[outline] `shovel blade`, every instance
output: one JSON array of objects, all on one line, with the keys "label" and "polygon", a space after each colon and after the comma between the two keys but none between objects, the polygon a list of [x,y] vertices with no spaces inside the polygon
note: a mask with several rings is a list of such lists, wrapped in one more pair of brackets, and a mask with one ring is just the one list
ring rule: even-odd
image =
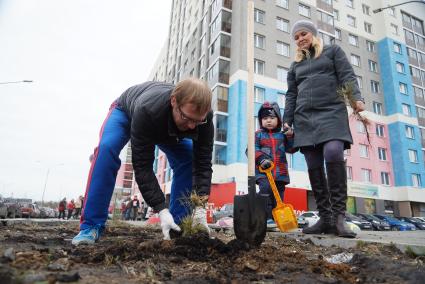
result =
[{"label": "shovel blade", "polygon": [[280,230],[280,231],[285,232],[291,231],[298,228],[298,224],[296,216],[293,209],[292,205],[288,204],[281,204],[272,210],[272,214],[277,226]]},{"label": "shovel blade", "polygon": [[236,196],[234,198],[234,231],[237,239],[241,240],[249,244],[257,246],[261,244],[265,238],[267,227],[266,220],[267,222],[266,207],[268,196],[259,195],[255,193],[255,197],[249,196],[249,194]]}]

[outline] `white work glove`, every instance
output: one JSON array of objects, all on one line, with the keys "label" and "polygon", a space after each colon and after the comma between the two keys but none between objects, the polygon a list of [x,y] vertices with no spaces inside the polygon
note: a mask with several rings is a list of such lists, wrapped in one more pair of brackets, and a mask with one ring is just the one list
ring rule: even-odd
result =
[{"label": "white work glove", "polygon": [[195,207],[194,211],[193,220],[193,224],[196,225],[198,224],[205,228],[205,231],[209,234],[210,234],[210,230],[208,226],[207,221],[206,209],[200,206],[196,207]]},{"label": "white work glove", "polygon": [[167,208],[165,208],[159,212],[160,223],[164,237],[164,240],[170,240],[170,229],[177,230],[175,231],[179,231],[181,230],[179,226],[176,224],[175,223],[173,217]]}]

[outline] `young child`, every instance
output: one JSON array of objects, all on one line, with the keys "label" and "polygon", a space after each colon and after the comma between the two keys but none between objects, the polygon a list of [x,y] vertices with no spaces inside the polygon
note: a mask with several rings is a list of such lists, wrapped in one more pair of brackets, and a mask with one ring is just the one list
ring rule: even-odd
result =
[{"label": "young child", "polygon": [[258,114],[260,129],[255,132],[255,151],[256,173],[256,182],[259,186],[261,194],[269,196],[269,200],[267,208],[267,227],[272,228],[277,227],[272,216],[272,209],[275,208],[277,203],[274,196],[269,182],[265,173],[259,173],[258,165],[265,169],[269,168],[272,161],[274,165],[272,173],[277,189],[283,201],[285,186],[290,182],[285,152],[291,153],[295,152],[293,148],[293,133],[291,129],[285,129],[286,131],[282,133],[282,123],[280,109],[276,102],[265,102],[260,108]]}]

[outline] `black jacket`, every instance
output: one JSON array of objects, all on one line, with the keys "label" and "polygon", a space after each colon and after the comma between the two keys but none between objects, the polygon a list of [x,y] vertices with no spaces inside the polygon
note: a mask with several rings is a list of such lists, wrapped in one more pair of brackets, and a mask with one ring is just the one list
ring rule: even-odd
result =
[{"label": "black jacket", "polygon": [[354,88],[353,95],[356,100],[361,100],[361,97],[354,71],[343,50],[338,45],[324,46],[322,54],[317,58],[306,59],[299,62],[293,62],[287,75],[288,89],[286,95],[286,103],[283,121],[289,125],[293,125],[295,134],[294,147],[314,146],[332,140],[340,140],[345,142],[345,148],[349,148],[352,143],[352,138],[349,126],[347,109],[344,101],[337,93],[337,89],[349,82],[353,82]]},{"label": "black jacket", "polygon": [[127,90],[118,98],[117,103],[118,107],[124,111],[129,117],[131,122],[131,137],[132,159],[133,166],[137,183],[145,201],[156,211],[159,211],[166,207],[164,195],[161,190],[153,170],[155,145],[160,144],[177,144],[183,138],[189,138],[193,140],[193,187],[199,195],[208,195],[210,191],[212,171],[212,152],[213,146],[214,128],[212,120],[213,115],[211,111],[207,116],[207,123],[196,127],[193,131],[179,132],[172,117],[172,109],[170,97],[175,85],[159,82],[147,82],[142,84],[131,87]]}]

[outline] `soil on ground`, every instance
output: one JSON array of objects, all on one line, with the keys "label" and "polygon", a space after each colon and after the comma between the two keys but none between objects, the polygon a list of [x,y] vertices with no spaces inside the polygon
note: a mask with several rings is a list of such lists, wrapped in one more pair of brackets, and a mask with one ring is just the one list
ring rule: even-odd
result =
[{"label": "soil on ground", "polygon": [[283,234],[268,234],[261,247],[251,247],[235,239],[234,235],[223,232],[212,232],[212,238],[202,234],[191,237],[182,237],[167,241],[162,240],[162,234],[159,227],[134,227],[120,222],[112,222],[99,242],[91,246],[84,245],[76,247],[71,244],[71,239],[78,231],[78,224],[72,223],[14,224],[0,225],[0,283],[61,283],[66,282],[89,283],[216,283],[332,283],[424,283],[425,275],[424,258],[402,253],[393,245],[368,244],[359,241],[356,248],[348,249],[316,246],[309,241],[288,238]]}]

